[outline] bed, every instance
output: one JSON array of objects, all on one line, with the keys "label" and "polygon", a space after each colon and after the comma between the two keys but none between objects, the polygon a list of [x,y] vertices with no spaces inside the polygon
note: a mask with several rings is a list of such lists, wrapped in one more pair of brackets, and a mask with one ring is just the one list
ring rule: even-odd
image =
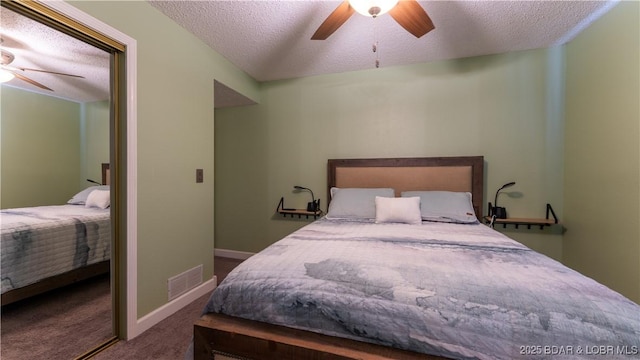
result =
[{"label": "bed", "polygon": [[60,205],[7,209],[1,210],[1,245],[2,306],[51,290],[98,275],[110,272],[111,230],[109,180],[109,164],[102,164],[102,185],[91,186],[75,195],[67,203]]},{"label": "bed", "polygon": [[640,354],[640,307],[625,297],[545,256],[535,252],[481,223],[484,158],[474,157],[437,158],[328,160],[329,211],[324,217],[287,236],[248,259],[231,272],[213,292],[200,318],[194,326],[194,359],[288,359],[506,359],[564,357],[578,358],[604,354],[608,358],[627,358]]}]

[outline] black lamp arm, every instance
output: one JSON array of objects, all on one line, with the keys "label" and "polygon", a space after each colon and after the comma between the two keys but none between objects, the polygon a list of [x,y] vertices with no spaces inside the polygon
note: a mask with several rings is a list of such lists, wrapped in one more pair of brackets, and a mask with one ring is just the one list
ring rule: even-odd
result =
[{"label": "black lamp arm", "polygon": [[94,180],[90,179],[87,179],[85,180],[91,183],[93,183],[99,185],[103,185],[103,184]]},{"label": "black lamp arm", "polygon": [[310,192],[312,197],[312,202],[308,204],[307,210],[315,212],[315,211],[319,210],[319,199],[317,203],[316,201],[312,190],[308,188],[296,185],[295,187],[294,185],[294,189],[299,190],[306,190]]},{"label": "black lamp arm", "polygon": [[494,202],[494,206],[497,207],[497,201],[498,193],[503,189],[507,187],[509,187],[515,185],[515,182],[510,182],[505,184],[496,191]]}]

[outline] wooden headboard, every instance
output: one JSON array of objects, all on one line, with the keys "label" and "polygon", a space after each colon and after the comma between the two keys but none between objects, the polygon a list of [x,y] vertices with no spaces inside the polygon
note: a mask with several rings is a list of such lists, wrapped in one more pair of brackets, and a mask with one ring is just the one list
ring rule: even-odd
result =
[{"label": "wooden headboard", "polygon": [[465,157],[394,158],[358,159],[328,159],[328,198],[330,202],[330,191],[331,187],[352,188],[370,188],[389,187],[394,189],[398,197],[402,191],[420,190],[470,192],[476,216],[480,220],[482,219],[484,166],[483,156],[469,156]]},{"label": "wooden headboard", "polygon": [[102,163],[102,184],[105,185],[109,185],[110,183],[110,164],[108,163]]}]

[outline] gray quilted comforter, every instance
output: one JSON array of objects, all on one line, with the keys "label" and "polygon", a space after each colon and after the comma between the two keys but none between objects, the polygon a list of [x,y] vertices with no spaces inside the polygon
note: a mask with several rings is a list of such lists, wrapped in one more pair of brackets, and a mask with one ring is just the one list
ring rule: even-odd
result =
[{"label": "gray quilted comforter", "polygon": [[462,225],[424,222],[420,225],[335,221],[321,219],[295,232],[248,259],[228,275],[213,293],[204,311],[219,313],[424,353],[463,359],[572,358],[601,356],[627,359],[640,357],[640,306],[606,287],[506,237],[482,224]]},{"label": "gray quilted comforter", "polygon": [[25,208],[7,209],[0,211],[1,239],[0,247],[1,261],[2,293],[29,285],[52,276],[59,275],[75,269],[110,259],[110,245],[111,237],[109,209],[88,208],[83,205],[55,205]]}]

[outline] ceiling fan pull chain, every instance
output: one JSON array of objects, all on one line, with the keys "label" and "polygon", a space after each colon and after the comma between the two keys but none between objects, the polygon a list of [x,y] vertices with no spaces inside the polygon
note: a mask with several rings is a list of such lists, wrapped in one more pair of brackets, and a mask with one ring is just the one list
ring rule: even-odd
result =
[{"label": "ceiling fan pull chain", "polygon": [[379,60],[378,42],[377,29],[377,24],[376,17],[373,17],[374,42],[372,47],[373,53],[377,54],[376,55],[375,62],[375,67],[378,68],[380,63]]}]

